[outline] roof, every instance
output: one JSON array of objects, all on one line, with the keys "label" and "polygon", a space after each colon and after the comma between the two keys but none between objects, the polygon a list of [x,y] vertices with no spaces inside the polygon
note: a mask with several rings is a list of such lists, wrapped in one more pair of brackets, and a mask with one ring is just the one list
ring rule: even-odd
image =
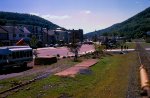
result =
[{"label": "roof", "polygon": [[6,47],[0,47],[0,55],[7,55],[12,53],[12,51],[19,51],[17,50],[21,51],[26,50],[31,50],[33,49],[28,46],[8,46]]},{"label": "roof", "polygon": [[9,33],[13,33],[15,30],[15,33],[23,33],[30,34],[31,32],[25,27],[17,26],[13,27],[15,26],[2,26],[2,28],[3,28],[9,32]]},{"label": "roof", "polygon": [[[48,30],[48,35],[54,35],[56,33],[52,30]],[[42,30],[45,32],[43,33],[47,33],[47,30],[46,29]]]},{"label": "roof", "polygon": [[15,33],[23,33],[16,27],[18,26],[13,27],[15,26],[1,26],[10,33],[14,33],[12,32],[15,31]]},{"label": "roof", "polygon": [[12,49],[8,49],[11,51],[21,51],[28,50],[32,50],[32,48],[14,48]]},{"label": "roof", "polygon": [[25,26],[23,29],[24,33],[26,33],[30,34],[31,33]]},{"label": "roof", "polygon": [[0,29],[0,33],[9,33],[7,32],[1,28]]},{"label": "roof", "polygon": [[8,31],[1,26],[0,27],[0,33],[8,33]]},{"label": "roof", "polygon": [[2,48],[0,48],[0,55],[6,55],[11,54],[11,52],[8,48],[4,47]]}]

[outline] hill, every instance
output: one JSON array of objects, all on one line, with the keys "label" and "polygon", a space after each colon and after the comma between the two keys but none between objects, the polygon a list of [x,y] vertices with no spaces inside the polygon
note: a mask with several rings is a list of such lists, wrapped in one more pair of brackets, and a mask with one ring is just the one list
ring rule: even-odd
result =
[{"label": "hill", "polygon": [[27,14],[16,13],[10,12],[0,12],[0,25],[15,25],[19,24],[24,25],[32,25],[36,26],[45,27],[50,29],[54,29],[59,27],[58,25],[54,24],[53,23],[38,16]]},{"label": "hill", "polygon": [[89,38],[90,38],[94,36],[95,34],[98,35],[115,35],[124,36],[130,38],[139,38],[144,37],[142,36],[146,33],[144,32],[150,31],[150,7],[148,8],[134,16],[125,21],[124,22],[112,25],[112,26],[105,29],[96,31],[97,32],[91,32],[84,35]]}]

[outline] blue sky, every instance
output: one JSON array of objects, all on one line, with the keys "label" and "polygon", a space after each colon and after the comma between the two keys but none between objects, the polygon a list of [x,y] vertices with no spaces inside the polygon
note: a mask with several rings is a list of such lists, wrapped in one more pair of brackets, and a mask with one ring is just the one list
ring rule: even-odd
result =
[{"label": "blue sky", "polygon": [[0,11],[5,11],[23,13],[28,13],[40,16],[52,22],[68,29],[80,29],[78,28],[84,29],[84,33],[101,29],[108,27],[116,23],[122,22],[123,21],[129,18],[150,6],[150,0],[1,0],[0,5]]}]

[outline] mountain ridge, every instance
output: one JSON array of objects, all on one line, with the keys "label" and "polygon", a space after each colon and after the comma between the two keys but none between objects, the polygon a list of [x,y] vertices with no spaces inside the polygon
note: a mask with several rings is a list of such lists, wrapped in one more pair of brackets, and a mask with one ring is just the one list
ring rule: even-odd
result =
[{"label": "mountain ridge", "polygon": [[97,32],[91,32],[84,35],[89,38],[92,37],[96,34],[97,35],[101,35],[105,33],[111,34],[115,32],[116,33],[118,33],[118,35],[123,36],[125,36],[131,38],[139,38],[144,37],[142,36],[146,33],[144,32],[150,31],[150,7],[148,7],[148,8],[141,12],[122,22],[120,23],[118,23],[104,29],[96,31]]},{"label": "mountain ridge", "polygon": [[55,29],[59,27],[61,27],[45,19],[38,16],[25,13],[10,12],[6,12],[0,11],[0,25],[19,25],[17,24],[22,25],[29,25],[38,26],[51,29]]}]

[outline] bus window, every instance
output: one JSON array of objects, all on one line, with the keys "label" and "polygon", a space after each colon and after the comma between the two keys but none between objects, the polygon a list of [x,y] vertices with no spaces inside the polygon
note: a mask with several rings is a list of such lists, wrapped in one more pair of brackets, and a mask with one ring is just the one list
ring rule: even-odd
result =
[{"label": "bus window", "polygon": [[3,60],[6,60],[7,58],[7,56],[5,54],[3,57]]},{"label": "bus window", "polygon": [[9,54],[8,57],[10,60],[12,58],[12,54]]},{"label": "bus window", "polygon": [[20,58],[19,52],[16,52],[16,58]]},{"label": "bus window", "polygon": [[23,52],[24,51],[20,51],[20,58],[24,57]]},{"label": "bus window", "polygon": [[16,53],[14,51],[12,54],[13,59],[17,58],[16,57]]},{"label": "bus window", "polygon": [[27,51],[27,57],[30,57],[30,53],[31,52]]},{"label": "bus window", "polygon": [[0,60],[4,59],[3,58],[2,54],[1,56],[0,54]]},{"label": "bus window", "polygon": [[23,57],[26,57],[26,53],[27,52],[23,51]]},{"label": "bus window", "polygon": [[9,54],[9,57],[12,57],[12,54]]},{"label": "bus window", "polygon": [[32,58],[33,53],[32,55],[32,51],[30,51],[30,55]]}]

